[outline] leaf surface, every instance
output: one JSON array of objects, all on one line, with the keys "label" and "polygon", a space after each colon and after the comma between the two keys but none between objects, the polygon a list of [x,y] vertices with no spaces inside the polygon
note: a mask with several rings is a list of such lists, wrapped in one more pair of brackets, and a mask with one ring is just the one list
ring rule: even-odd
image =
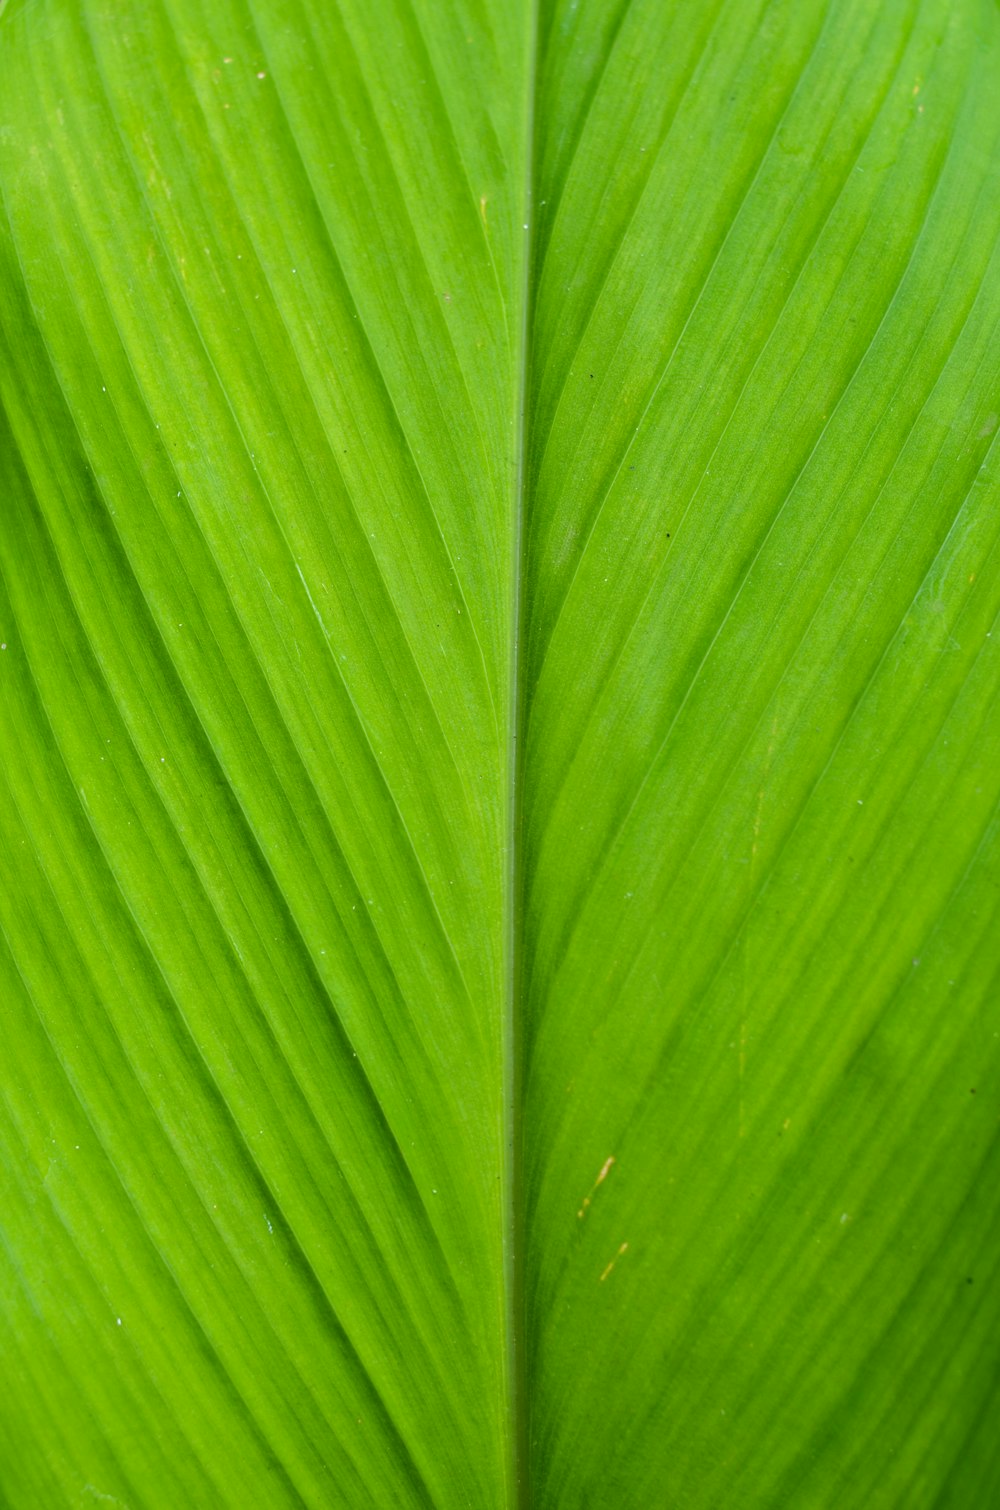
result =
[{"label": "leaf surface", "polygon": [[0,1084],[1,1501],[14,1507],[141,1506],[932,1507],[989,1506],[1000,1492],[997,1442],[1000,771],[1000,517],[995,438],[1000,408],[1000,14],[989,0],[529,3],[269,0],[11,0],[0,17],[0,680],[3,1068]]}]

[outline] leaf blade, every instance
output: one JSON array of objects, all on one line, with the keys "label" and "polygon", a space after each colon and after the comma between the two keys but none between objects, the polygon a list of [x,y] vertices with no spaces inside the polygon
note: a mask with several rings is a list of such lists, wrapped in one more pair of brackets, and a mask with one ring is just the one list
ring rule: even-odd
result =
[{"label": "leaf blade", "polygon": [[18,1035],[4,1094],[4,1321],[22,1394],[3,1419],[12,1501],[163,1503],[546,1504],[955,1504],[998,1483],[990,1434],[995,1066],[997,799],[995,486],[997,17],[986,3],[770,5],[452,8],[170,3],[125,14],[16,5],[3,17],[2,404],[1,462],[13,525],[0,543],[5,656],[3,854],[20,890],[5,901],[3,970]]}]

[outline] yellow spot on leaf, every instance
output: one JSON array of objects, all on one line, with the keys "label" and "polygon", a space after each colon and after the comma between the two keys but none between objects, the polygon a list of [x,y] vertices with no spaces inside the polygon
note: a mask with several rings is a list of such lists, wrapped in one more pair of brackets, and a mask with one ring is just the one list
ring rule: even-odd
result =
[{"label": "yellow spot on leaf", "polygon": [[599,1282],[604,1282],[615,1266],[617,1261],[627,1250],[629,1246],[627,1242],[623,1242],[619,1247],[615,1256],[606,1266],[599,1278]]},{"label": "yellow spot on leaf", "polygon": [[583,1200],[581,1207],[577,1212],[578,1219],[582,1219],[590,1205],[595,1192],[606,1178],[616,1160],[614,1156],[609,1156],[602,1166],[588,1194]]}]

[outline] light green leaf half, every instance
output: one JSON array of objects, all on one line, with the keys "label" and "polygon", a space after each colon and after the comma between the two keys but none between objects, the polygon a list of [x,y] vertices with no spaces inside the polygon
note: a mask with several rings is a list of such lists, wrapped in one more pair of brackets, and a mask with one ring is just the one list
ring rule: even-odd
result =
[{"label": "light green leaf half", "polygon": [[1000,1502],[1000,930],[1000,10],[989,0],[412,0],[10,0],[0,15],[0,1005],[0,1504],[13,1510],[429,1506],[550,1510],[986,1510]]}]

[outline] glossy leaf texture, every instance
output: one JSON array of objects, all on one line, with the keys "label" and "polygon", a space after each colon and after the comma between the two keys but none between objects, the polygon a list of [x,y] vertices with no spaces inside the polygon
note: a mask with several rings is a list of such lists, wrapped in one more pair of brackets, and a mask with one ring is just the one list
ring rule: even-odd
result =
[{"label": "glossy leaf texture", "polygon": [[1000,483],[1000,12],[991,0],[336,0],[10,0],[0,11],[0,680],[3,1068],[0,1074],[0,1504],[11,1507],[259,1507],[966,1510],[1000,1498],[996,1337],[1000,1326]]}]

